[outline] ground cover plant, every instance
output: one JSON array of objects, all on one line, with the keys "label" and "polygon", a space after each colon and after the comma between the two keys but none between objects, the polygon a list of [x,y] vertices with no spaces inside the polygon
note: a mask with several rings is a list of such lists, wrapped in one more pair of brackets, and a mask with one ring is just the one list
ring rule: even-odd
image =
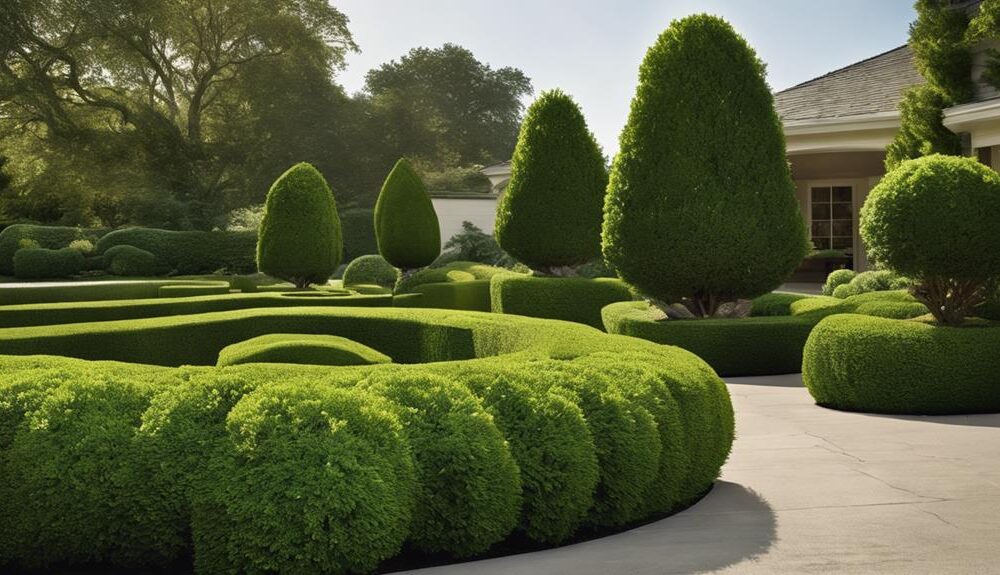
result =
[{"label": "ground cover plant", "polygon": [[[514,532],[535,541],[557,544],[587,525],[614,526],[685,505],[708,489],[728,453],[733,433],[732,408],[724,385],[702,360],[683,350],[602,333],[582,325],[513,316],[433,310],[318,308],[248,310],[123,321],[0,329],[0,346],[24,357],[0,356],[0,505],[7,521],[0,523],[0,562],[9,568],[95,562],[108,566],[146,567],[167,564],[193,551],[195,570],[365,572],[407,546],[457,556],[474,555]],[[348,367],[260,364],[214,368],[215,357],[227,344],[270,333],[337,333],[406,363]],[[32,355],[40,352],[119,360],[111,363]],[[119,361],[187,365],[177,369]]]}]

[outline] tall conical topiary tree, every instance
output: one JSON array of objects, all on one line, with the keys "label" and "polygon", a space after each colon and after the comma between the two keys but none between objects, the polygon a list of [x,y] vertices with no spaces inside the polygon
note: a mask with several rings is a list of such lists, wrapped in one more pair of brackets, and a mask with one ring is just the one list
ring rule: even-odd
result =
[{"label": "tall conical topiary tree", "polygon": [[384,259],[407,275],[410,271],[427,266],[435,260],[440,253],[440,228],[435,210],[422,180],[404,157],[398,161],[385,180],[376,204],[374,215],[374,223],[379,252]]},{"label": "tall conical topiary tree", "polygon": [[673,22],[649,50],[641,66],[639,83],[612,171],[604,209],[603,246],[606,259],[616,268],[622,278],[646,295],[663,303],[682,303],[697,317],[714,316],[723,303],[759,296],[779,286],[808,253],[808,243],[788,164],[782,128],[764,74],[764,66],[750,47],[722,18],[705,15],[695,15]]},{"label": "tall conical topiary tree", "polygon": [[573,267],[601,258],[600,236],[604,198],[608,177],[601,149],[588,129],[583,115],[571,97],[559,90],[545,92],[531,105],[521,126],[519,138],[512,157],[510,182],[498,206],[495,236],[504,250],[533,269],[546,274],[555,273],[558,268]]},{"label": "tall conical topiary tree", "polygon": [[258,232],[257,261],[259,271],[290,282],[301,289],[313,283],[325,283],[340,263],[342,251],[341,227],[334,199],[330,188],[320,172],[309,163],[299,163],[289,169],[276,180],[268,192],[262,222]]}]

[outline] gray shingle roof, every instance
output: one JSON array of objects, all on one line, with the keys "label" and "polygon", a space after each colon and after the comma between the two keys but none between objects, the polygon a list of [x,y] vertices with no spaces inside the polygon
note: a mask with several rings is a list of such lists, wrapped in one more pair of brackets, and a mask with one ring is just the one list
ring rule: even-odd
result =
[{"label": "gray shingle roof", "polygon": [[824,119],[895,111],[904,91],[914,85],[925,82],[914,66],[912,52],[908,46],[902,46],[784,90],[775,94],[776,109],[784,121]]}]

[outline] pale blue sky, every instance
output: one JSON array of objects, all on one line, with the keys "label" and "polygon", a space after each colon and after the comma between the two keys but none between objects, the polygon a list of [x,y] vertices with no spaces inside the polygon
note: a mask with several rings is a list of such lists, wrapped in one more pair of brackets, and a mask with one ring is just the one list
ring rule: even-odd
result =
[{"label": "pale blue sky", "polygon": [[362,52],[348,57],[348,69],[338,76],[350,93],[362,88],[365,73],[371,68],[402,55],[415,46],[436,47],[449,41],[467,47],[481,60],[495,67],[512,66],[522,69],[532,80],[536,91],[559,87],[573,95],[581,106],[596,137],[609,155],[617,150],[617,137],[626,119],[637,76],[638,67],[647,48],[673,19],[697,12],[709,12],[726,18],[755,48],[768,67],[770,86],[779,90],[906,43],[908,24],[914,19],[913,0],[659,0],[332,0],[351,20],[350,27]]}]

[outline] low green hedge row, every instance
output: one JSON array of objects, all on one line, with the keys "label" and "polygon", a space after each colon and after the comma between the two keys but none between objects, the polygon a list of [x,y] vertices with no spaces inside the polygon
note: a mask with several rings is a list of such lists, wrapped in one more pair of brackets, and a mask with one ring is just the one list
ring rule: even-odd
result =
[{"label": "low green hedge row", "polygon": [[192,292],[228,290],[228,284],[219,281],[219,285],[162,285],[157,288],[163,297],[144,299],[76,302],[0,306],[0,328],[10,328],[152,318],[254,308],[336,306],[367,307],[392,307],[392,295],[322,295],[315,297],[304,297],[297,292],[206,295],[196,295]]},{"label": "low green hedge row", "polygon": [[23,245],[24,240],[36,247],[50,249],[58,249],[66,247],[75,240],[87,240],[95,243],[108,230],[102,229],[90,229],[56,226],[42,226],[30,224],[17,224],[6,227],[0,232],[0,275],[12,276],[15,272],[14,263],[14,255],[20,249],[27,246]]},{"label": "low green hedge row", "polygon": [[881,317],[900,319],[908,319],[928,314],[926,306],[916,300],[905,290],[867,292],[842,299],[834,297],[819,296],[800,300],[789,304],[793,315],[818,315],[823,317],[834,314],[853,313]]},{"label": "low green hedge row", "polygon": [[925,414],[930,415],[1000,411],[1000,344],[1000,327],[996,324],[981,324],[958,328],[934,325],[916,320],[903,320],[848,314],[829,316],[815,327],[806,344],[802,369],[804,383],[818,404],[845,410],[897,414]]},{"label": "low green hedge row", "polygon": [[602,308],[616,302],[630,301],[634,298],[628,286],[618,278],[580,278],[542,277],[519,274],[502,274],[494,277],[490,284],[491,308],[494,313],[523,315],[534,317],[572,321],[603,329],[604,325],[601,315]]},{"label": "low green hedge row", "polygon": [[397,293],[414,293],[419,286],[432,283],[457,283],[481,280],[488,280],[497,275],[517,273],[508,269],[475,262],[461,261],[454,261],[443,266],[423,269],[400,281],[396,288]]},{"label": "low green hedge row", "polygon": [[267,334],[227,346],[220,351],[217,362],[218,367],[248,363],[285,363],[340,366],[345,365],[367,365],[391,362],[391,358],[369,347],[343,337],[321,334]]},{"label": "low green hedge row", "polygon": [[487,279],[456,282],[427,283],[411,288],[411,293],[422,295],[420,307],[491,312],[491,281]]},{"label": "low green hedge row", "polygon": [[[585,326],[527,318],[455,311],[300,308],[0,331],[0,347],[21,353],[64,352],[63,344],[73,339],[75,355],[91,355],[82,344],[92,339],[116,360],[130,360],[137,350],[124,344],[153,333],[175,359],[200,360],[199,347],[214,348],[276,319],[297,330],[342,334],[387,352],[400,361],[432,361],[443,344],[460,342],[448,363],[343,367],[259,364],[217,367],[166,368],[35,356],[0,356],[0,514],[0,559],[8,568],[86,562],[135,567],[167,564],[192,549],[197,572],[365,572],[399,551],[404,543],[417,550],[463,556],[479,553],[515,531],[542,543],[559,543],[586,525],[618,526],[685,505],[707,490],[728,455],[733,436],[733,413],[726,388],[706,364],[683,350],[601,333]],[[414,336],[425,344],[405,352]],[[215,334],[208,339],[189,339],[198,332]]]},{"label": "low green hedge row", "polygon": [[255,259],[257,239],[257,232],[187,231],[175,231],[147,228],[128,228],[110,232],[99,239],[95,246],[96,253],[103,254],[116,245],[130,245],[151,253],[171,270],[178,274],[195,274],[212,273],[221,269],[231,273],[253,273],[257,268]]},{"label": "low green hedge row", "polygon": [[47,279],[66,278],[80,273],[86,267],[86,259],[82,253],[72,248],[65,247],[58,249],[36,248],[19,249],[14,255],[14,275],[20,279]]}]

